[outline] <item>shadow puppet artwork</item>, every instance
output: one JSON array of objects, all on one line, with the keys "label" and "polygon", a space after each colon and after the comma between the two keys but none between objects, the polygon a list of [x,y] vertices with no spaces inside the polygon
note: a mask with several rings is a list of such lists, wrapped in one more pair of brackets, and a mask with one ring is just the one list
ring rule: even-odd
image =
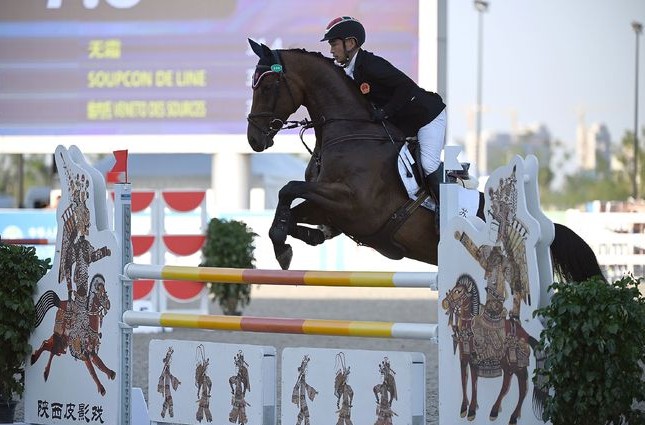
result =
[{"label": "shadow puppet artwork", "polygon": [[392,405],[393,402],[398,399],[395,376],[396,372],[391,367],[389,359],[386,356],[379,365],[379,372],[382,378],[382,382],[374,386],[373,391],[376,398],[376,414],[377,416],[375,425],[392,425],[394,416],[398,414],[393,410]]},{"label": "shadow puppet artwork", "polygon": [[[118,411],[107,410],[102,406],[118,406],[118,386],[115,382],[119,359],[120,342],[118,329],[121,290],[118,272],[121,259],[115,235],[108,227],[105,182],[99,172],[89,165],[79,150],[73,146],[68,150],[59,145],[54,155],[61,180],[61,198],[57,211],[58,227],[55,256],[52,269],[39,282],[35,299],[36,305],[35,329],[29,342],[35,349],[28,360],[26,369],[25,420],[31,423],[118,423]],[[40,360],[47,351],[46,361]]]},{"label": "shadow puppet artwork", "polygon": [[338,410],[335,412],[338,414],[337,425],[353,425],[351,418],[351,410],[353,401],[354,393],[352,388],[348,382],[351,367],[347,366],[344,352],[339,352],[336,357],[337,361],[336,368],[336,374],[334,382],[334,394],[336,397],[336,406]]},{"label": "shadow puppet artwork", "polygon": [[302,361],[298,369],[298,374],[296,382],[293,388],[291,400],[298,408],[298,413],[296,423],[296,425],[300,425],[302,423],[305,425],[310,425],[310,417],[309,408],[307,402],[307,398],[313,402],[318,392],[316,389],[307,382],[307,377],[308,365],[310,361],[310,357],[306,355],[302,357]]},{"label": "shadow puppet artwork", "polygon": [[232,408],[229,414],[229,422],[236,424],[245,424],[249,421],[246,412],[246,407],[251,405],[245,400],[246,393],[251,391],[251,387],[249,378],[248,363],[245,362],[243,353],[241,350],[235,355],[234,360],[236,374],[229,378],[229,384],[231,391],[231,406]]},{"label": "shadow puppet artwork", "polygon": [[[163,339],[151,341],[149,345],[150,366],[148,372],[148,381],[158,383],[158,391],[150,391],[148,404],[152,423],[186,424],[197,425],[206,423],[221,424],[267,424],[275,422],[276,377],[275,347],[216,343],[197,341]],[[187,384],[193,381],[195,386]]]},{"label": "shadow puppet artwork", "polygon": [[[552,281],[550,263],[539,266],[537,261],[544,261],[542,250],[548,249],[553,233],[553,226],[541,213],[537,196],[537,160],[530,156],[525,161],[516,156],[508,166],[498,169],[490,177],[486,187],[486,223],[476,218],[455,218],[450,221],[440,245],[440,255],[460,260],[442,262],[440,280],[441,307],[446,314],[440,316],[440,340],[453,342],[440,346],[440,363],[445,366],[440,371],[441,422],[452,423],[459,417],[482,424],[501,418],[500,423],[517,424],[544,423],[540,420],[544,395],[532,382],[533,371],[542,358],[535,350],[542,327],[539,321],[533,318],[533,312],[544,300],[545,289]],[[460,377],[460,387],[444,383],[453,381]],[[525,399],[532,389],[533,402],[525,403]]]},{"label": "shadow puppet artwork", "polygon": [[302,347],[285,347],[282,353],[281,382],[283,393],[288,390],[292,397],[281,397],[281,424],[310,425],[325,424],[348,425],[370,424],[379,425],[414,425],[426,422],[425,389],[426,375],[425,356],[421,353],[398,351],[360,350]]},{"label": "shadow puppet artwork", "polygon": [[212,381],[208,373],[208,367],[211,359],[206,357],[204,345],[200,344],[197,348],[196,354],[197,358],[197,362],[195,368],[195,385],[197,388],[197,398],[198,408],[196,414],[197,421],[200,422],[205,418],[207,422],[212,422],[212,414],[210,410],[210,402],[212,386]]},{"label": "shadow puppet artwork", "polygon": [[181,381],[171,372],[172,356],[175,350],[171,347],[169,347],[163,360],[162,361],[163,364],[161,373],[158,380],[157,388],[157,392],[161,394],[164,400],[160,414],[163,419],[167,413],[170,418],[174,417],[173,392],[178,390],[178,388],[181,384]]}]

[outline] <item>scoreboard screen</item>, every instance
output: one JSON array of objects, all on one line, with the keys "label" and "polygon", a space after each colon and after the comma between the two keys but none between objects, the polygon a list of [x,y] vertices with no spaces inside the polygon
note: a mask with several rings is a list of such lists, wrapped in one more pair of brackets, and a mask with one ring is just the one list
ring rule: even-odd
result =
[{"label": "scoreboard screen", "polygon": [[418,0],[349,0],[306,2],[297,0],[1,0],[0,5],[0,136],[182,134],[241,134],[246,132],[246,121],[251,97],[250,78],[257,59],[248,46],[247,37],[265,43],[273,48],[303,48],[329,55],[329,44],[319,42],[328,22],[339,14],[355,16],[365,24],[367,34],[366,49],[383,56],[416,80],[418,56]]}]

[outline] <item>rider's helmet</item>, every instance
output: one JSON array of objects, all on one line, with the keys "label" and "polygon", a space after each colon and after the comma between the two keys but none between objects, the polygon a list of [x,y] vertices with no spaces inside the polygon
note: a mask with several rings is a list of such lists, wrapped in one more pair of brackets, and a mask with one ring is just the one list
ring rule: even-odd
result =
[{"label": "rider's helmet", "polygon": [[335,39],[340,39],[355,38],[359,46],[364,44],[366,36],[364,27],[359,21],[352,17],[346,16],[334,18],[327,26],[323,37],[320,41],[329,41]]}]

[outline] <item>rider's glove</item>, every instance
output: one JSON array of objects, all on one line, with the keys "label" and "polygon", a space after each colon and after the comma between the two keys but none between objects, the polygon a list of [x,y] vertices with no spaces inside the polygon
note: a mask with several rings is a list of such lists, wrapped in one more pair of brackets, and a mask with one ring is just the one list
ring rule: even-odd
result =
[{"label": "rider's glove", "polygon": [[379,108],[372,111],[372,121],[377,122],[382,122],[388,118],[387,114],[386,113],[382,108]]}]

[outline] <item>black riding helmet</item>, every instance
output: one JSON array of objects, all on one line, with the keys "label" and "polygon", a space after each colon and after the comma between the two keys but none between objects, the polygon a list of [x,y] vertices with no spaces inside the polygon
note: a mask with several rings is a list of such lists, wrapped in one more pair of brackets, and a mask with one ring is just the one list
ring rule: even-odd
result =
[{"label": "black riding helmet", "polygon": [[347,16],[342,16],[334,19],[327,25],[324,36],[320,41],[328,41],[336,39],[340,39],[344,40],[348,38],[355,38],[359,46],[363,45],[366,37],[363,25],[357,19]]}]

